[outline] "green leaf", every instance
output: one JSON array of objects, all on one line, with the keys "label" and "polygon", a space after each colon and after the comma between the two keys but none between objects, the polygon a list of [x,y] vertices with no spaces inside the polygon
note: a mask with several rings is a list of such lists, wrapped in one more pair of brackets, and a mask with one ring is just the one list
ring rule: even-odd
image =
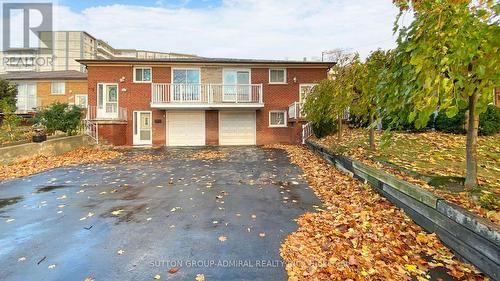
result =
[{"label": "green leaf", "polygon": [[411,111],[408,117],[408,121],[410,122],[413,122],[414,121],[416,116],[416,112],[412,111],[412,113]]},{"label": "green leaf", "polygon": [[453,117],[458,113],[459,109],[457,106],[451,106],[446,109],[446,115],[448,118],[452,118]]}]

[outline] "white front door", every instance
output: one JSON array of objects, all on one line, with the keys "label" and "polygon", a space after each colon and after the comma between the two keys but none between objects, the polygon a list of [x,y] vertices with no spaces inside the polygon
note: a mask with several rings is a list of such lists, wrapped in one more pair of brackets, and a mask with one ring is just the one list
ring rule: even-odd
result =
[{"label": "white front door", "polygon": [[256,145],[256,115],[255,111],[247,112],[228,112],[220,111],[219,114],[219,141],[220,145]]},{"label": "white front door", "polygon": [[168,112],[167,117],[167,146],[201,146],[205,145],[205,111],[183,112]]},{"label": "white front door", "polygon": [[133,116],[133,145],[152,145],[152,119],[150,111],[134,111]]},{"label": "white front door", "polygon": [[96,86],[98,87],[97,96],[97,117],[105,119],[114,119],[118,118],[118,84],[110,84],[100,83]]}]

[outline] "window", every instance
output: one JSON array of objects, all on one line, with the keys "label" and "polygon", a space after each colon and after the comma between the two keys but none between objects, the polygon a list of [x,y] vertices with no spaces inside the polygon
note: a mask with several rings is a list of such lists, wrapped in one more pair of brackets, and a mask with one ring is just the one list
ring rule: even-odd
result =
[{"label": "window", "polygon": [[82,108],[87,108],[87,95],[75,95],[75,100],[74,104],[79,107]]},{"label": "window", "polygon": [[38,107],[37,106],[36,91],[36,84],[34,83],[19,83],[17,86],[18,91],[17,98],[16,106],[18,112],[27,112],[34,111],[34,108]]},{"label": "window", "polygon": [[224,69],[223,74],[223,101],[238,101],[247,102],[251,100],[250,69]]},{"label": "window", "polygon": [[65,82],[52,82],[51,93],[54,95],[64,95],[65,93]]},{"label": "window", "polygon": [[286,111],[270,111],[269,114],[269,127],[285,127],[287,126],[286,122]]},{"label": "window", "polygon": [[177,102],[178,101],[198,101],[201,99],[200,92],[200,69],[173,69],[172,75],[173,87],[173,100]]},{"label": "window", "polygon": [[299,100],[302,104],[303,103],[306,101],[306,97],[311,93],[316,84],[300,84],[299,87]]},{"label": "window", "polygon": [[274,84],[285,84],[286,82],[286,69],[270,69],[269,72],[269,83]]},{"label": "window", "polygon": [[136,67],[138,68],[134,68],[134,82],[137,83],[150,83],[152,80],[152,71],[151,67]]}]

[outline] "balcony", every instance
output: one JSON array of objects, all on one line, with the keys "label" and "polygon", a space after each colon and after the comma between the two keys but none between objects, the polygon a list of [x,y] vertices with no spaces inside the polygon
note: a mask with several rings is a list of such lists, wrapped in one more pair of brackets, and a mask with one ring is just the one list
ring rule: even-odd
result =
[{"label": "balcony", "polygon": [[247,108],[256,109],[264,107],[263,98],[262,84],[229,85],[221,84],[178,84],[152,83],[151,108],[158,108],[170,109],[179,108],[199,108],[203,109],[220,108]]},{"label": "balcony", "polygon": [[302,112],[303,103],[299,102],[295,102],[290,105],[289,104],[288,113],[288,118],[294,120],[300,119],[304,117],[304,116]]},{"label": "balcony", "polygon": [[85,114],[85,120],[98,121],[123,122],[127,122],[127,109],[125,108],[119,107],[114,104],[108,104],[102,108],[94,106],[87,106]]}]

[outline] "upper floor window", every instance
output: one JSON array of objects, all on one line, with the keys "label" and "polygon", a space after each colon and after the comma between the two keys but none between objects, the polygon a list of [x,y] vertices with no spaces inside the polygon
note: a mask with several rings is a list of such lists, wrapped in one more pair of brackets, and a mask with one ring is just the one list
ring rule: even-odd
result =
[{"label": "upper floor window", "polygon": [[286,69],[270,69],[269,72],[269,83],[272,84],[282,84],[286,83]]},{"label": "upper floor window", "polygon": [[201,97],[200,93],[201,91],[200,78],[200,69],[173,69],[172,76],[173,85],[172,86],[172,101],[200,101]]},{"label": "upper floor window", "polygon": [[57,95],[64,95],[65,93],[65,82],[52,82],[51,91],[52,94]]},{"label": "upper floor window", "polygon": [[152,74],[151,76],[152,71],[151,67],[138,67],[134,68],[134,82],[137,83],[150,83],[152,80]]}]

